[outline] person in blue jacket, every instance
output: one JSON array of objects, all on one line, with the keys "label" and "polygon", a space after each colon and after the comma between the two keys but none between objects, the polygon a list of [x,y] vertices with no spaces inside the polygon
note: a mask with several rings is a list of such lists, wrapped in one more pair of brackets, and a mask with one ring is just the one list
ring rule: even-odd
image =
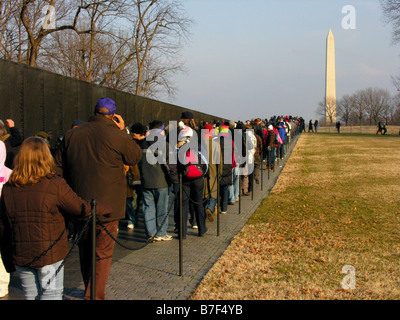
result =
[{"label": "person in blue jacket", "polygon": [[287,138],[287,136],[285,126],[283,122],[279,122],[278,132],[280,137],[281,137],[283,143],[279,146],[279,156],[281,160],[285,155],[285,146]]}]

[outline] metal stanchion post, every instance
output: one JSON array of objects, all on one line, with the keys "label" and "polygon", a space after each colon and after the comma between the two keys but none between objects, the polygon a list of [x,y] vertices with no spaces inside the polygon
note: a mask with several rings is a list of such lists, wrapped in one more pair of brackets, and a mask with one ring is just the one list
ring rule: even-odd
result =
[{"label": "metal stanchion post", "polygon": [[239,180],[239,214],[241,214],[241,200],[242,194],[241,196],[242,190],[242,182],[241,175],[238,176]]},{"label": "metal stanchion post", "polygon": [[261,164],[261,171],[260,169],[261,173],[261,191],[263,191],[264,180],[263,177],[264,176],[263,173],[264,169],[263,168],[264,161],[262,159]]},{"label": "metal stanchion post", "polygon": [[276,158],[275,153],[276,147],[273,147],[271,152],[274,152],[274,159],[273,168],[273,172],[275,172],[275,164]]},{"label": "metal stanchion post", "polygon": [[[265,161],[266,160],[262,160],[261,163],[261,191],[265,190],[264,189],[264,171],[266,168],[266,166],[264,165]],[[263,167],[264,166],[264,169]]]},{"label": "metal stanchion post", "polygon": [[182,175],[179,175],[180,184],[179,187],[179,236],[179,276],[182,276],[183,272],[183,255],[182,250],[183,242],[182,244],[183,238],[182,234],[183,222],[183,196]]},{"label": "metal stanchion post", "polygon": [[219,169],[217,172],[217,236],[221,235],[220,234],[220,178]]},{"label": "metal stanchion post", "polygon": [[90,299],[95,301],[96,297],[96,209],[97,201],[93,198],[91,202],[92,226],[91,224],[92,232],[92,241],[91,246],[92,244],[91,261],[91,271],[90,290]]},{"label": "metal stanchion post", "polygon": [[255,163],[254,166],[251,181],[252,179],[252,188],[251,199],[253,202],[254,197],[255,181]]}]

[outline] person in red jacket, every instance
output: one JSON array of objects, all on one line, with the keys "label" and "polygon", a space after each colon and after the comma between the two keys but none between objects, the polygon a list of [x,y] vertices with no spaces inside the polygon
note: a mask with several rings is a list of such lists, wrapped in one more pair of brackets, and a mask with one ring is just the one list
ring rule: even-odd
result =
[{"label": "person in red jacket", "polygon": [[[42,300],[61,300],[63,292],[63,261],[68,252],[68,243],[64,215],[83,218],[91,213],[91,207],[90,202],[82,199],[76,195],[63,178],[56,175],[55,164],[53,158],[47,145],[41,137],[30,137],[24,141],[19,152],[14,160],[14,168],[7,183],[3,186],[0,213],[0,241],[3,260],[8,272],[17,271],[22,284],[23,291],[26,299],[31,300],[38,298]],[[97,206],[97,215],[111,214],[111,207],[100,203]]]}]

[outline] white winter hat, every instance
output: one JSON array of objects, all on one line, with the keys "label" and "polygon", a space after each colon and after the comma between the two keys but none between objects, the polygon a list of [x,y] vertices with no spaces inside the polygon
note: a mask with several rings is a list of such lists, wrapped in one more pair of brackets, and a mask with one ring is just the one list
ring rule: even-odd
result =
[{"label": "white winter hat", "polygon": [[184,141],[188,138],[192,137],[193,135],[193,130],[189,127],[184,125],[183,127],[181,126],[180,125],[181,129],[178,135],[178,141]]}]

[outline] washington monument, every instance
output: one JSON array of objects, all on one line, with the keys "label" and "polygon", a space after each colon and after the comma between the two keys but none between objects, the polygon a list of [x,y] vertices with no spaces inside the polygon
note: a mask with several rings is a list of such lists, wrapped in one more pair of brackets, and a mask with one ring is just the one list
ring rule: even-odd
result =
[{"label": "washington monument", "polygon": [[335,64],[335,42],[333,34],[330,29],[327,39],[326,67],[326,83],[325,102],[325,106],[326,124],[331,125],[332,123],[336,123],[336,87]]}]

